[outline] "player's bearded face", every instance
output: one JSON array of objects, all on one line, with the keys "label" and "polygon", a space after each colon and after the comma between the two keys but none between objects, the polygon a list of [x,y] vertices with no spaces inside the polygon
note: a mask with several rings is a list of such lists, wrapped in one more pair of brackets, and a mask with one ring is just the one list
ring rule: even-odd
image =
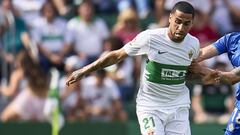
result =
[{"label": "player's bearded face", "polygon": [[193,18],[192,14],[184,13],[180,11],[176,10],[175,12],[170,14],[169,21],[170,25],[169,26],[171,37],[170,37],[173,41],[177,42],[181,42],[185,37],[191,28],[193,24]]}]

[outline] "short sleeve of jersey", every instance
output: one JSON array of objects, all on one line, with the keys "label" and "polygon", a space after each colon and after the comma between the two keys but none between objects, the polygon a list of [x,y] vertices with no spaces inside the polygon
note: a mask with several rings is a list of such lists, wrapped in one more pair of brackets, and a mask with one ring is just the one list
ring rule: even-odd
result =
[{"label": "short sleeve of jersey", "polygon": [[229,39],[231,35],[231,34],[231,33],[224,36],[219,39],[214,43],[213,44],[213,45],[216,49],[218,53],[218,55],[225,53],[228,51]]},{"label": "short sleeve of jersey", "polygon": [[143,32],[142,32],[136,36],[133,40],[128,43],[123,47],[126,52],[129,56],[143,55],[147,54],[150,48],[149,41],[150,43],[150,38],[149,31],[145,31]]},{"label": "short sleeve of jersey", "polygon": [[197,59],[199,55],[200,49],[200,43],[198,39],[197,40],[196,46],[195,50],[196,48],[193,58],[196,59]]}]

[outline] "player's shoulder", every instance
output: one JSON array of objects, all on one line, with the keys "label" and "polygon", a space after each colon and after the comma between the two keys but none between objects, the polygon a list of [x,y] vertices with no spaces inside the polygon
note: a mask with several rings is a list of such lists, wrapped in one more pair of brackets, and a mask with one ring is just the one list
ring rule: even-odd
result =
[{"label": "player's shoulder", "polygon": [[227,36],[240,36],[240,32],[232,32],[227,34],[225,35]]},{"label": "player's shoulder", "polygon": [[199,42],[199,39],[198,38],[194,36],[189,33],[187,35],[188,40],[191,40],[193,42]]},{"label": "player's shoulder", "polygon": [[238,40],[239,42],[240,39],[240,32],[233,32],[229,33],[223,36],[229,41],[229,40],[232,41]]},{"label": "player's shoulder", "polygon": [[195,47],[200,47],[200,42],[198,38],[190,34],[187,34],[186,39],[187,37],[188,42],[190,43]]}]

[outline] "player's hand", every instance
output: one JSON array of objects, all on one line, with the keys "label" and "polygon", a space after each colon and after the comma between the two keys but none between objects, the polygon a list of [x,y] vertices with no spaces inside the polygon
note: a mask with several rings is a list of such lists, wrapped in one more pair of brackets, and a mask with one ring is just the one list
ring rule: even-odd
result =
[{"label": "player's hand", "polygon": [[84,76],[84,71],[83,73],[82,69],[81,69],[74,71],[68,78],[66,82],[66,85],[69,86],[71,85],[69,84],[72,84],[78,81]]},{"label": "player's hand", "polygon": [[194,61],[196,60],[192,61],[191,65],[189,66],[188,71],[194,74],[196,74],[200,73],[201,69],[201,65],[196,61]]},{"label": "player's hand", "polygon": [[202,82],[207,85],[208,84],[212,84],[216,85],[220,84],[220,77],[221,73],[222,72],[215,70],[211,72],[210,73],[203,77]]}]

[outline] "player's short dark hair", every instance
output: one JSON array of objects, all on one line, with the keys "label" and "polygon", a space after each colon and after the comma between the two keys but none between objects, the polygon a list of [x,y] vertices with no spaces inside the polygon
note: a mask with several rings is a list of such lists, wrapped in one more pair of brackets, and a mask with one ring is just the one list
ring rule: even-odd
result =
[{"label": "player's short dark hair", "polygon": [[194,18],[195,12],[194,8],[190,3],[183,1],[179,1],[181,2],[176,3],[172,9],[171,12],[172,13],[176,12],[176,10],[183,12],[183,13],[192,14],[193,19]]}]

